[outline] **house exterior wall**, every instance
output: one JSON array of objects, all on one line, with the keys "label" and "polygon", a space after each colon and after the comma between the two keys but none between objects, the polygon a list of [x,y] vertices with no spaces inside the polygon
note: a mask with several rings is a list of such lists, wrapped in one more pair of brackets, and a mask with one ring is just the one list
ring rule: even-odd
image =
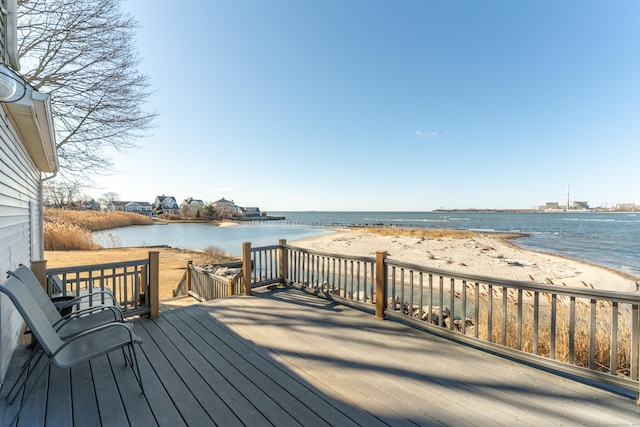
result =
[{"label": "house exterior wall", "polygon": [[[20,264],[31,265],[31,260],[39,260],[43,258],[41,205],[42,205],[40,174],[22,143],[18,140],[6,115],[0,106],[0,251],[0,273],[16,268]],[[0,294],[0,384],[3,379],[14,350],[22,324],[22,319],[9,300],[4,294]],[[3,275],[0,280],[5,280]]]},{"label": "house exterior wall", "polygon": [[230,218],[236,213],[238,208],[234,202],[223,198],[219,200],[212,203],[213,208],[217,215],[221,218]]}]

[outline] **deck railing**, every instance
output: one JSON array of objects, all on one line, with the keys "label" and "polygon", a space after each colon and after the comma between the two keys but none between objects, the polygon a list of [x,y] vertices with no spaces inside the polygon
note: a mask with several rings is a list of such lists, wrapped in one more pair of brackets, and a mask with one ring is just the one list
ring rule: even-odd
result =
[{"label": "deck railing", "polygon": [[221,276],[202,268],[189,263],[184,280],[184,294],[187,294],[201,301],[208,301],[242,293],[243,287],[243,279],[240,273],[228,276]]},{"label": "deck railing", "polygon": [[324,253],[290,246],[282,239],[278,245],[255,248],[246,243],[244,260],[255,264],[253,272],[244,264],[249,284],[248,293],[254,287],[276,282],[289,283],[306,290],[368,310],[381,318],[388,316],[448,338],[571,375],[578,376],[634,392],[638,391],[640,298],[637,294],[525,282],[448,271],[388,259],[385,252],[377,252],[376,257],[363,257]]},{"label": "deck railing", "polygon": [[[236,274],[228,275],[220,275],[201,267],[193,265],[192,261],[189,261],[184,275],[176,288],[173,292],[174,297],[189,295],[201,301],[207,301],[243,293],[243,276],[240,272]],[[234,262],[215,264],[214,267],[219,267],[242,268],[242,261]]]},{"label": "deck railing", "polygon": [[149,259],[144,259],[110,263],[46,269],[46,288],[49,295],[75,296],[96,293],[99,302],[104,302],[104,296],[96,291],[110,290],[121,306],[125,317],[148,315],[152,317],[157,316],[159,307],[158,295],[159,252],[149,252]]}]

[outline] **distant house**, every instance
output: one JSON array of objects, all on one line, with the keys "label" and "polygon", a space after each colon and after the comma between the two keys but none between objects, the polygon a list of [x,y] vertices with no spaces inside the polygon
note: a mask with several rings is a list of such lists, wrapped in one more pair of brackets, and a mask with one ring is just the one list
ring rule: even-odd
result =
[{"label": "distant house", "polygon": [[203,214],[204,207],[204,203],[201,199],[196,199],[189,197],[183,201],[180,206],[180,212],[182,216],[189,217],[196,217]]},{"label": "distant house", "polygon": [[157,196],[153,205],[153,215],[170,214],[180,214],[180,208],[176,201],[175,197],[162,195],[163,196]]},{"label": "distant house", "polygon": [[80,202],[78,206],[78,209],[83,210],[100,211],[101,210],[101,206],[98,202],[93,199],[92,200]]},{"label": "distant house", "polygon": [[213,208],[217,216],[221,218],[230,218],[239,212],[239,209],[233,201],[225,200],[227,199],[223,198],[212,203]]},{"label": "distant house", "polygon": [[[31,267],[33,261],[41,261],[44,257],[43,207],[42,201],[43,181],[54,177],[59,168],[49,95],[39,92],[14,71],[19,69],[16,38],[16,1],[2,1],[0,11],[0,164],[0,250],[0,270],[4,276],[0,280],[4,280],[6,271],[15,269],[21,264]],[[0,294],[0,386],[3,381],[22,328],[23,320],[5,294]]]},{"label": "distant house", "polygon": [[242,215],[248,217],[252,217],[261,216],[261,212],[259,208],[257,207],[242,207],[241,209]]},{"label": "distant house", "polygon": [[141,214],[146,216],[151,217],[153,213],[153,206],[148,202],[117,201],[113,201],[108,204],[107,211],[116,211],[129,212]]}]

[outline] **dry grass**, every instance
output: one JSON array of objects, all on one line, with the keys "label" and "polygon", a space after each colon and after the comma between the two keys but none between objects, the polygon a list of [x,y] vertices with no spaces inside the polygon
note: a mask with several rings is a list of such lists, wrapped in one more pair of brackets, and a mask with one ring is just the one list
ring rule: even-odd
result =
[{"label": "dry grass", "polygon": [[44,209],[44,219],[45,223],[49,222],[71,224],[84,228],[90,231],[96,231],[132,225],[148,225],[154,223],[149,217],[131,212],[110,212],[88,211],[69,210],[59,209]]},{"label": "dry grass", "polygon": [[364,232],[383,236],[404,237],[408,237],[426,239],[437,239],[444,238],[463,239],[472,238],[478,234],[472,231],[462,230],[438,229],[406,228],[392,227],[358,227],[357,230]]},{"label": "dry grass", "polygon": [[211,245],[204,249],[204,253],[208,258],[207,263],[220,263],[230,261],[232,260],[222,249]]},{"label": "dry grass", "polygon": [[90,231],[84,228],[74,224],[58,222],[44,222],[44,250],[60,250],[89,249],[95,247]]},{"label": "dry grass", "polygon": [[44,209],[44,244],[45,250],[76,250],[91,249],[97,247],[92,241],[91,232],[130,225],[144,225],[153,223],[152,219],[139,214],[127,212],[112,212],[80,211],[56,209]]},{"label": "dry grass", "polygon": [[441,229],[411,228],[397,227],[351,227],[362,232],[384,236],[401,237],[409,237],[421,239],[427,239],[436,240],[445,238],[454,239],[468,239],[482,235],[491,235],[506,240],[523,237],[527,234],[517,233],[480,232],[465,230]]}]

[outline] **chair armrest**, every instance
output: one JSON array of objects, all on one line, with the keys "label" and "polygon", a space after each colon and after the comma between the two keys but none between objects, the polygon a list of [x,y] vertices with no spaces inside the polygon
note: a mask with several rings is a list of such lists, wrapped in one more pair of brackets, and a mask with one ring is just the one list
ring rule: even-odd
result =
[{"label": "chair armrest", "polygon": [[52,325],[56,331],[60,329],[66,322],[71,321],[77,318],[95,313],[95,312],[108,310],[112,311],[114,318],[114,322],[123,322],[123,316],[122,312],[118,307],[110,306],[96,306],[76,311],[75,311],[63,317]]},{"label": "chair armrest", "polygon": [[100,298],[100,294],[104,294],[104,299],[110,298],[113,306],[119,307],[120,305],[116,299],[111,291],[103,290],[96,290],[89,294],[80,295],[75,297],[74,299],[64,303],[60,304],[60,308],[66,308],[80,303],[80,300],[88,298]]},{"label": "chair armrest", "polygon": [[102,325],[89,329],[66,340],[49,356],[51,360],[56,357],[64,348],[76,341],[81,340],[98,333],[106,329],[123,327],[127,329],[131,344],[142,344],[143,341],[135,331],[133,325],[125,323],[115,322]]},{"label": "chair armrest", "polygon": [[74,341],[83,337],[97,333],[105,329],[123,327],[127,329],[132,342],[135,343],[140,344],[143,342],[133,327],[133,325],[129,323],[117,322],[113,322],[94,327],[83,332],[65,341],[65,343]]}]

